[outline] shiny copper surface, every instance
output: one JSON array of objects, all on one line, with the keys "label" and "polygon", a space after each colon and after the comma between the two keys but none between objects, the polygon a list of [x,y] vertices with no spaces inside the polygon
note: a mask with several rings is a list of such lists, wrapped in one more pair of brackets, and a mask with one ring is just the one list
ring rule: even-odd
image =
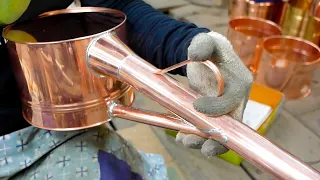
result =
[{"label": "shiny copper surface", "polygon": [[[290,36],[299,37],[312,42],[318,45],[320,45],[320,20],[317,16],[317,12],[319,11],[318,5],[315,0],[312,5],[312,6],[307,4],[311,2],[301,1],[291,2],[293,3],[292,5],[290,0],[290,3],[285,3],[281,16],[281,21],[277,22],[282,28],[282,34],[285,35]],[[298,4],[301,3],[303,4]]]},{"label": "shiny copper surface", "polygon": [[283,28],[283,34],[292,36],[299,37],[300,32],[302,32],[304,28],[308,18],[308,14],[306,10],[300,9],[299,7],[293,6],[288,3],[286,3],[286,7],[281,16],[284,17],[280,20],[282,21],[277,23]]},{"label": "shiny copper surface", "polygon": [[111,112],[113,116],[121,118],[127,119],[138,122],[163,128],[180,131],[186,133],[194,134],[200,136],[209,138],[211,136],[207,134],[200,131],[195,127],[188,123],[184,122],[184,120],[173,115],[162,114],[148,111],[137,109],[131,107],[123,106],[120,104],[116,104],[111,108]]},{"label": "shiny copper surface", "polygon": [[[308,15],[308,19],[305,30],[301,32],[299,37],[301,37],[314,43],[319,46],[320,46],[320,0],[312,0],[312,2],[310,6]],[[318,63],[318,66],[320,66],[320,63]]]},{"label": "shiny copper surface", "polygon": [[[218,97],[222,95],[224,90],[224,80],[222,75],[217,67],[214,63],[209,60],[204,60],[199,62],[204,64],[209,68],[210,68],[215,75],[218,83],[218,90],[217,95]],[[155,73],[158,74],[164,74],[170,71],[186,65],[189,63],[193,62],[195,62],[191,60],[187,60],[182,62],[164,69],[163,69]]]},{"label": "shiny copper surface", "polygon": [[[146,61],[140,58],[134,53],[114,34],[108,33],[97,38],[92,41],[87,50],[88,64],[95,73],[107,76],[111,76],[129,84],[142,93],[165,107],[173,113],[182,118],[196,127],[202,132],[206,132],[212,138],[220,142],[236,152],[254,165],[262,169],[280,179],[298,179],[310,179],[308,180],[320,179],[320,173],[300,160],[274,144],[247,126],[240,122],[235,120],[228,116],[210,117],[198,112],[194,109],[192,104],[198,98],[202,96],[199,93],[195,92],[188,87],[170,77],[168,74],[158,74],[159,70]],[[110,111],[121,117],[131,118],[136,121],[148,123],[166,128],[171,127],[171,129],[184,127],[178,127],[179,124],[172,124],[174,118],[166,118],[162,115],[155,115],[155,121],[150,120],[154,114],[144,112],[139,116],[137,111],[124,108],[119,108],[113,107]],[[167,123],[158,123],[165,119]]]},{"label": "shiny copper surface", "polygon": [[244,17],[244,16],[261,18],[263,19],[272,20],[275,12],[275,7],[274,9],[275,4],[271,2],[266,2],[258,3],[254,1],[250,0],[231,0],[231,3],[229,7],[229,15],[230,19],[232,19],[238,17]]},{"label": "shiny copper surface", "polygon": [[229,21],[229,29],[228,27],[227,37],[233,46],[234,50],[241,59],[246,66],[254,73],[258,71],[257,66],[258,68],[260,53],[259,55],[262,41],[263,43],[263,38],[274,35],[281,35],[281,28],[276,24],[271,21],[259,18],[247,17],[238,17]]},{"label": "shiny copper surface", "polygon": [[311,15],[320,19],[320,1],[318,0],[314,0],[313,3],[313,5],[311,11]]},{"label": "shiny copper surface", "polygon": [[16,25],[8,26],[3,33],[3,37],[8,39],[7,45],[17,81],[20,88],[20,93],[23,106],[23,114],[26,120],[34,126],[45,129],[58,130],[71,130],[87,128],[104,123],[109,119],[105,102],[111,99],[120,99],[123,104],[130,105],[133,101],[133,92],[130,86],[108,76],[102,78],[94,76],[87,67],[85,61],[86,49],[91,39],[94,37],[107,32],[113,32],[118,34],[124,42],[126,41],[125,30],[125,15],[121,12],[115,10],[100,8],[76,8],[73,9],[54,11],[42,14],[40,18],[68,13],[93,12],[103,12],[112,15],[123,16],[124,21],[120,24],[112,29],[107,30],[98,34],[82,37],[52,42],[22,42],[8,36],[9,32],[15,29]]},{"label": "shiny copper surface", "polygon": [[290,5],[298,8],[302,10],[309,10],[310,6],[312,5],[312,1],[314,0],[290,0],[288,1]]},{"label": "shiny copper surface", "polygon": [[310,86],[314,72],[317,67],[314,65],[320,62],[320,48],[314,44],[305,40],[298,38],[286,36],[273,36],[266,39],[263,44],[262,52],[262,56],[260,62],[260,66],[255,81],[283,92],[287,99],[294,99],[307,96],[310,92]]}]

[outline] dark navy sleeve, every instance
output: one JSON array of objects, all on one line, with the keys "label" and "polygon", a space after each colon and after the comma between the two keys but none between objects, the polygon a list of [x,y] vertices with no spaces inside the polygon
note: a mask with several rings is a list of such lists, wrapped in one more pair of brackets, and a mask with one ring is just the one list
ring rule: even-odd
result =
[{"label": "dark navy sleeve", "polygon": [[[156,10],[152,7],[141,0],[82,0],[82,6],[93,6],[106,7],[119,10],[123,12],[127,15],[127,21],[129,42],[129,46],[140,56],[154,65],[159,68],[165,68],[178,63],[187,59],[187,49],[192,38],[199,33],[204,32],[209,32],[209,30],[204,28],[199,28],[194,24],[178,21],[169,17],[161,12]],[[185,67],[173,71],[170,73],[185,75]]]}]

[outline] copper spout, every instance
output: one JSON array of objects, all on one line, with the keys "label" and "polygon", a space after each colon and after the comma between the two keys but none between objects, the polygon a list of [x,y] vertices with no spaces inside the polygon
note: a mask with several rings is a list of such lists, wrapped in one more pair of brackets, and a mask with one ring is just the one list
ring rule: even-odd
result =
[{"label": "copper spout", "polygon": [[179,131],[186,133],[193,134],[200,136],[209,138],[211,136],[207,134],[200,131],[192,125],[191,124],[176,116],[164,114],[157,113],[143,110],[136,109],[131,107],[120,105],[122,104],[117,104],[117,103],[113,101],[108,103],[109,107],[109,112],[111,117],[113,116],[130,120],[137,122],[155,126],[168,129]]},{"label": "copper spout", "polygon": [[[229,116],[209,117],[196,111],[193,107],[192,103],[202,95],[197,93],[173,79],[169,76],[165,74],[158,74],[159,70],[146,61],[142,59],[135,54],[117,38],[115,34],[109,33],[92,40],[87,50],[88,64],[94,72],[98,74],[111,76],[131,85],[136,89],[190,123],[202,132],[207,132],[210,137],[218,141],[236,152],[254,165],[262,169],[280,179],[308,179],[312,180],[316,179],[320,179],[320,173],[300,160],[277,146],[242,123],[233,119]],[[118,109],[114,109],[113,112],[119,116],[131,118],[144,122],[151,123],[144,120],[151,118],[151,114],[145,115],[143,113],[138,116],[138,112]],[[161,120],[168,119],[162,116],[156,116],[156,120],[150,124],[158,125]],[[177,127],[176,123],[174,126],[169,121],[167,127]]]}]

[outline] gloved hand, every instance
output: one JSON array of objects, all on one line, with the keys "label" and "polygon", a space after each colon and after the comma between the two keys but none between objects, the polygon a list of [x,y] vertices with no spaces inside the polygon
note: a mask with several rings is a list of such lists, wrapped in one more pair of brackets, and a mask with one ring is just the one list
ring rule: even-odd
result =
[{"label": "gloved hand", "polygon": [[[219,97],[217,97],[217,81],[212,71],[205,65],[199,62],[192,62],[187,65],[187,75],[189,82],[191,88],[204,96],[196,100],[193,105],[197,111],[205,114],[217,116],[227,114],[239,121],[242,121],[244,110],[249,97],[253,80],[251,73],[236,54],[233,50],[232,46],[228,40],[223,36],[215,32],[210,32],[208,33],[200,33],[193,38],[188,49],[188,58],[195,61],[211,59],[219,69],[225,81],[224,93]],[[182,143],[187,147],[195,149],[201,149],[202,154],[206,156],[215,156],[225,153],[229,150],[219,143],[212,139],[207,139],[191,134],[186,134],[179,132],[175,140]]]}]

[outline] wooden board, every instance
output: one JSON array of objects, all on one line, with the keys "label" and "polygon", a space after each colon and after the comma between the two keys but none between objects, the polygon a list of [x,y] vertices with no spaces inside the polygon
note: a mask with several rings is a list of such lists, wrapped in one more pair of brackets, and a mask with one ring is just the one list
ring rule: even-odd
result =
[{"label": "wooden board", "polygon": [[187,5],[176,8],[170,9],[169,12],[170,17],[174,18],[179,20],[184,18],[185,17],[189,16],[206,12],[210,11],[210,8],[206,7],[191,5]]},{"label": "wooden board", "polygon": [[172,8],[181,6],[189,4],[189,3],[183,0],[144,0],[145,2],[149,4],[154,8],[160,11],[166,11]]},{"label": "wooden board", "polygon": [[227,5],[228,4],[228,0],[186,0],[189,2],[193,4],[199,5],[202,6],[210,6],[210,7],[214,6],[218,6]]},{"label": "wooden board", "polygon": [[197,15],[188,16],[182,19],[184,20],[195,24],[199,27],[204,27],[219,33],[223,35],[226,35],[228,27],[228,19],[229,18],[221,16],[223,17],[216,16],[209,14],[195,14]]}]

